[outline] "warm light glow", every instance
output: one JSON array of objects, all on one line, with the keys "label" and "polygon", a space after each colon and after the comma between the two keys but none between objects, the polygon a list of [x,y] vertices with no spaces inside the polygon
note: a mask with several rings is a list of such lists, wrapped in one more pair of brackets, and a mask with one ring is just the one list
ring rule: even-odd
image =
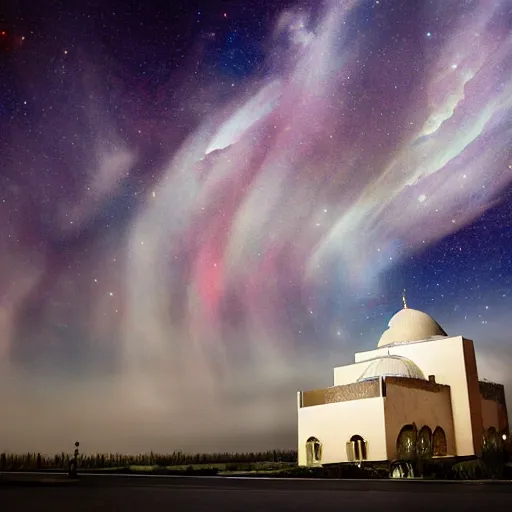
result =
[{"label": "warm light glow", "polygon": [[502,438],[504,441],[507,439],[507,435],[505,434],[504,435],[503,433]]}]

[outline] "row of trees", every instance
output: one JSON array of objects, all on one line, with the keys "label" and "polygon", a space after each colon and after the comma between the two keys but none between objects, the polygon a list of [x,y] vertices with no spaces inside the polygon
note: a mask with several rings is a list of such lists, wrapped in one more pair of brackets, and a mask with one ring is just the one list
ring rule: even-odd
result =
[{"label": "row of trees", "polygon": [[[90,469],[111,468],[133,466],[167,466],[190,465],[200,465],[232,463],[271,462],[297,462],[297,452],[293,450],[272,450],[274,451],[238,453],[218,453],[190,454],[179,451],[168,454],[149,453],[134,455],[127,455],[119,453],[95,454],[80,455],[79,468]],[[43,455],[39,453],[13,454],[4,453],[0,454],[0,470],[58,469],[67,468],[72,453],[63,453],[51,456]]]}]

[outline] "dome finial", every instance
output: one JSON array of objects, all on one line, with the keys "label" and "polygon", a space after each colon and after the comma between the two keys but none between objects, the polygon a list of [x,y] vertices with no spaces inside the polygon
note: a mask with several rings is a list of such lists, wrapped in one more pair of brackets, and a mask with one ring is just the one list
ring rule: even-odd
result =
[{"label": "dome finial", "polygon": [[406,298],[406,290],[404,289],[402,293],[402,296],[403,308],[406,309],[408,308]]}]

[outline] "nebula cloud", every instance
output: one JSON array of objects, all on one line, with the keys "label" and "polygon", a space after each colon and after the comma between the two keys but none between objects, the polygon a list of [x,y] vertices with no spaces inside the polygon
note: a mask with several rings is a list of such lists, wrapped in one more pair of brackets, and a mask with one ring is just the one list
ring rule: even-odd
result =
[{"label": "nebula cloud", "polygon": [[[228,85],[222,77],[203,74],[194,81],[187,63],[162,90],[158,104],[133,95],[122,81],[109,89],[84,48],[79,68],[61,79],[58,99],[49,92],[54,80],[40,78],[39,97],[49,96],[44,110],[28,132],[20,122],[9,129],[10,152],[1,176],[0,212],[6,221],[0,231],[0,357],[3,399],[15,404],[12,424],[0,426],[8,449],[62,449],[69,436],[79,436],[90,450],[252,449],[294,443],[295,390],[329,384],[330,368],[347,361],[355,350],[373,348],[379,337],[354,344],[350,325],[354,304],[381,296],[383,276],[410,256],[467,226],[493,205],[511,182],[512,93],[510,16],[507,2],[435,2],[417,9],[404,2],[395,10],[385,2],[327,1],[314,8],[285,8],[268,29],[266,65],[239,84]],[[30,425],[35,413],[41,416],[37,436]],[[330,299],[340,306],[325,308]]]}]

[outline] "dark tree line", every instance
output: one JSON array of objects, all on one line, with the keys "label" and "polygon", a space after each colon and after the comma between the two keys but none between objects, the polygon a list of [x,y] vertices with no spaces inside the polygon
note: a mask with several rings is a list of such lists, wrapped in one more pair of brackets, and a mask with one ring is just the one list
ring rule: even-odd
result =
[{"label": "dark tree line", "polygon": [[[169,454],[161,454],[152,452],[135,455],[127,455],[119,453],[101,453],[80,455],[79,464],[82,469],[90,469],[113,468],[132,466],[174,466],[266,462],[286,462],[293,463],[297,461],[297,452],[293,450],[274,450],[264,452],[228,453],[230,452],[218,453],[192,454],[176,451]],[[72,454],[63,452],[52,456],[44,455],[38,453],[16,454],[0,453],[0,470],[59,469],[66,468]]]}]

